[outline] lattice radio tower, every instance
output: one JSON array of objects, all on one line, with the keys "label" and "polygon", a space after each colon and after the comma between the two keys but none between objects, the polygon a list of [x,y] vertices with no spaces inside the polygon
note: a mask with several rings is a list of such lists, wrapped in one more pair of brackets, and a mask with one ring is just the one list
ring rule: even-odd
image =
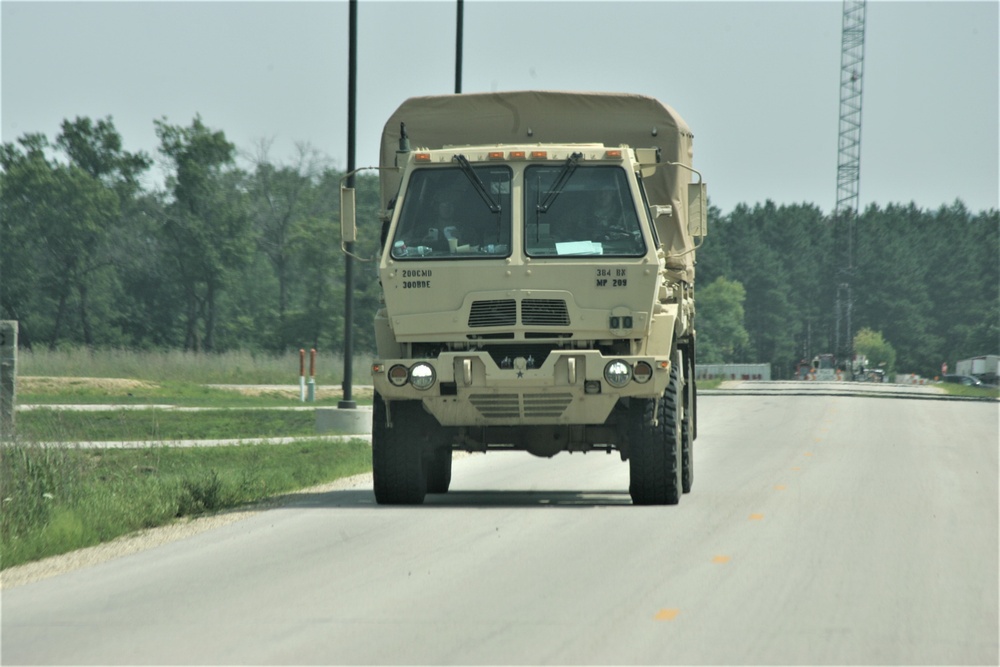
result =
[{"label": "lattice radio tower", "polygon": [[866,0],[843,0],[842,46],[840,84],[837,195],[834,216],[838,243],[843,243],[844,260],[837,272],[836,327],[835,347],[838,356],[850,358],[853,352],[852,321],[852,285],[854,270],[854,221],[858,214],[863,76]]}]

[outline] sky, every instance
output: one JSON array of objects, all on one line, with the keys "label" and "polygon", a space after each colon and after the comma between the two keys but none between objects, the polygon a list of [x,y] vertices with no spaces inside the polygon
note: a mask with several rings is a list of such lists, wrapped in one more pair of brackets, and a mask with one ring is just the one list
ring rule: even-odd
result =
[{"label": "sky", "polygon": [[[694,163],[705,177],[711,202],[726,214],[739,204],[814,204],[827,213],[835,207],[843,3],[836,1],[581,1],[465,0],[462,92],[538,89],[626,92],[653,96],[677,110],[694,132]],[[128,151],[144,151],[158,159],[154,119],[188,127],[197,113],[210,129],[221,130],[248,159],[266,145],[271,162],[293,164],[297,145],[309,145],[341,170],[347,166],[348,1],[92,1],[0,0],[0,139],[7,143],[35,131],[54,139],[64,119],[112,117]],[[999,208],[998,2],[868,0],[866,17],[859,206],[913,203],[929,210],[961,200],[974,212]],[[455,92],[456,4],[453,0],[359,0],[356,166],[377,164],[380,132],[387,118],[407,97]]]}]

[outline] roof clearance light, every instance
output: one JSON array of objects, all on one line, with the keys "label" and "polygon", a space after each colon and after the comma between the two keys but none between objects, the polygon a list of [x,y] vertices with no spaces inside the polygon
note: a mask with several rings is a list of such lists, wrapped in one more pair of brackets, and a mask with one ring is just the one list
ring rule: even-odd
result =
[{"label": "roof clearance light", "polygon": [[411,367],[410,372],[410,382],[412,386],[419,390],[425,390],[430,388],[435,383],[436,377],[433,367],[426,363],[420,362]]},{"label": "roof clearance light", "polygon": [[606,150],[604,155],[605,159],[614,159],[618,160],[622,159],[622,151],[619,149],[609,149],[611,150]]},{"label": "roof clearance light", "polygon": [[405,366],[397,364],[393,366],[389,369],[388,376],[390,383],[397,387],[405,385],[409,378],[409,371]]},{"label": "roof clearance light", "polygon": [[414,160],[417,162],[431,162],[431,157],[430,153],[416,153],[414,156]]},{"label": "roof clearance light", "polygon": [[525,151],[520,150],[518,151],[511,151],[508,157],[512,160],[519,159],[525,159],[526,155]]},{"label": "roof clearance light", "polygon": [[538,151],[532,151],[530,154],[531,159],[547,159],[548,155],[547,151],[540,150]]},{"label": "roof clearance light", "polygon": [[503,151],[490,151],[488,154],[489,159],[494,160],[504,160],[504,155]]}]

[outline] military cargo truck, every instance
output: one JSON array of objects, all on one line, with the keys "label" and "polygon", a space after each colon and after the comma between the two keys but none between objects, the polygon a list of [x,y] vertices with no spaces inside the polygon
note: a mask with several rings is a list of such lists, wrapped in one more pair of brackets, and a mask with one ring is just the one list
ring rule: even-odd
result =
[{"label": "military cargo truck", "polygon": [[[519,450],[547,458],[561,452],[616,451],[630,466],[630,495],[635,504],[676,504],[693,483],[693,444],[696,434],[694,263],[696,249],[705,235],[707,198],[700,174],[692,168],[692,133],[676,111],[652,98],[638,95],[530,91],[421,97],[406,100],[383,126],[380,163],[382,250],[377,262],[384,303],[374,319],[378,355],[373,365],[373,474],[377,503],[420,504],[428,493],[448,492],[454,451]],[[353,191],[344,188],[342,199],[343,239],[353,241],[356,230]]]}]

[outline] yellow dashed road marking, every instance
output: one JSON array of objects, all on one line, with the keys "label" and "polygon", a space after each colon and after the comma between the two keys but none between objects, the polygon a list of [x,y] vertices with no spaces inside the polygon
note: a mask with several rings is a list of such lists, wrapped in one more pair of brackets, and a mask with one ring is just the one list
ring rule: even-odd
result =
[{"label": "yellow dashed road marking", "polygon": [[654,618],[661,621],[670,621],[675,620],[679,613],[680,609],[662,609],[657,612]]}]

